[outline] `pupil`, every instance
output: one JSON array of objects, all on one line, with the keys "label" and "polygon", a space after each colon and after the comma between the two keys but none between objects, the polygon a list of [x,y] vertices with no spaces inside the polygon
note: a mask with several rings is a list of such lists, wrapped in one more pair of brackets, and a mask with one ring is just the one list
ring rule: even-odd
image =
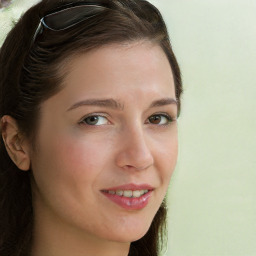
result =
[{"label": "pupil", "polygon": [[155,124],[159,124],[161,120],[161,117],[159,116],[154,116],[150,117],[150,122]]},{"label": "pupil", "polygon": [[89,125],[95,125],[98,121],[98,117],[94,116],[90,116],[92,117],[88,117],[87,120],[86,120]]}]

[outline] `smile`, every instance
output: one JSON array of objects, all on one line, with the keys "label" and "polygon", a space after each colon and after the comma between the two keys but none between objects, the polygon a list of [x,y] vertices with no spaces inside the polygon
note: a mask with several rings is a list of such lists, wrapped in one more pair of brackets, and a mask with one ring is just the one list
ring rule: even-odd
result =
[{"label": "smile", "polygon": [[154,190],[151,186],[147,185],[141,185],[127,184],[129,185],[125,185],[113,188],[101,190],[104,196],[119,206],[127,210],[139,210],[145,208],[149,202],[149,201]]},{"label": "smile", "polygon": [[104,191],[103,189],[103,192],[108,193],[112,195],[116,195],[125,197],[130,198],[138,198],[147,193],[148,193],[149,190],[134,190],[136,191],[128,190],[120,190],[114,191],[112,190],[108,191]]}]

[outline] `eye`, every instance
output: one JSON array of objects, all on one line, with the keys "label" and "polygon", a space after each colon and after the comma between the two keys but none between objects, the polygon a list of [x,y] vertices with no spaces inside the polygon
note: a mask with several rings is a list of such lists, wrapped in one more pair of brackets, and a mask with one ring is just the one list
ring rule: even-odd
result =
[{"label": "eye", "polygon": [[149,123],[156,125],[167,125],[173,121],[173,118],[171,117],[167,114],[156,114],[151,116],[150,116],[148,120],[149,120]]},{"label": "eye", "polygon": [[83,124],[94,126],[98,126],[108,124],[108,121],[106,117],[98,115],[90,115],[92,116],[88,116],[83,119],[80,123]]}]

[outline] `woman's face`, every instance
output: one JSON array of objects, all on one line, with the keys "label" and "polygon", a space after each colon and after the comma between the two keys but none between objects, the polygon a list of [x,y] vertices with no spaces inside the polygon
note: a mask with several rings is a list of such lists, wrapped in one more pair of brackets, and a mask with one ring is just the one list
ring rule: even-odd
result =
[{"label": "woman's face", "polygon": [[139,42],[128,45],[110,45],[73,58],[67,67],[69,71],[64,80],[63,89],[54,96],[42,103],[40,122],[37,139],[37,150],[31,154],[31,161],[34,177],[32,184],[35,213],[35,224],[43,227],[48,230],[76,232],[95,239],[123,242],[130,242],[141,238],[147,231],[166,194],[167,188],[176,163],[177,153],[177,107],[172,72],[168,61],[160,46]]}]

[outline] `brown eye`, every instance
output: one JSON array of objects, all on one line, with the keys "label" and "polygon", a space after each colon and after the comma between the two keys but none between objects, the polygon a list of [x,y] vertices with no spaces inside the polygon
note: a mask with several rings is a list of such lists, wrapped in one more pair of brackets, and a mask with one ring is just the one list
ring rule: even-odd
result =
[{"label": "brown eye", "polygon": [[155,114],[157,115],[153,115],[149,117],[149,121],[151,124],[160,125],[166,125],[172,121],[172,119],[169,115],[159,114]]}]

